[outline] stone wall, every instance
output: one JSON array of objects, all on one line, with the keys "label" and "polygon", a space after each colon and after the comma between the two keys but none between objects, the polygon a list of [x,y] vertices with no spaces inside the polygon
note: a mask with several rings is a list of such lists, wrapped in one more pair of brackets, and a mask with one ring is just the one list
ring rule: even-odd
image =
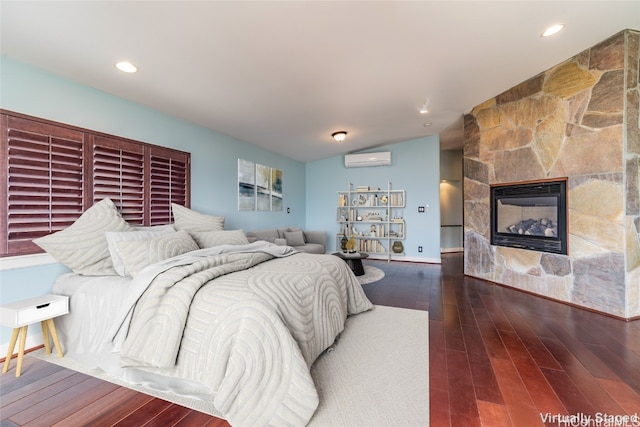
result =
[{"label": "stone wall", "polygon": [[[640,106],[639,60],[640,32],[624,31],[560,64],[477,106],[464,119],[465,274],[470,275],[625,318],[640,316],[640,132],[638,125]],[[568,216],[569,252],[567,256],[490,245],[490,228],[489,187],[494,184],[568,177]]]}]

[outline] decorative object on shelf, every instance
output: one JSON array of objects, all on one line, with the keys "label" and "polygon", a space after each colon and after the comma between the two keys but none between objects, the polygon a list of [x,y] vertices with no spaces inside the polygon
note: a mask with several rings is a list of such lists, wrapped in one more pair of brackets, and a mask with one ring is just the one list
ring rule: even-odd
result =
[{"label": "decorative object on shelf", "polygon": [[386,205],[388,201],[388,197],[386,195],[382,195],[384,196],[381,196],[380,201],[381,203]]},{"label": "decorative object on shelf", "polygon": [[347,249],[349,253],[355,253],[356,242],[354,237],[352,235],[351,237],[346,244],[346,249]]},{"label": "decorative object on shelf", "polygon": [[392,246],[392,249],[394,253],[401,253],[405,250],[401,241],[395,241]]},{"label": "decorative object on shelf", "polygon": [[381,215],[379,210],[372,210],[370,211],[365,211],[361,212],[362,220],[365,221],[381,221],[382,219]]},{"label": "decorative object on shelf", "polygon": [[365,195],[361,194],[359,195],[353,199],[353,206],[365,206],[367,199]]},{"label": "decorative object on shelf", "polygon": [[343,236],[341,240],[341,248],[343,252],[347,252],[347,246],[349,239],[345,236]]}]

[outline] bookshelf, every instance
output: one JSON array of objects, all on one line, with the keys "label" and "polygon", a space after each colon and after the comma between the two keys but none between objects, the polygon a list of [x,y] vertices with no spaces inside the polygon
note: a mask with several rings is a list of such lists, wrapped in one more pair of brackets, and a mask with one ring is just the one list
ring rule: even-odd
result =
[{"label": "bookshelf", "polygon": [[406,195],[404,190],[392,190],[390,181],[385,189],[375,188],[368,186],[355,186],[350,183],[347,191],[338,191],[337,221],[339,225],[336,242],[338,251],[342,251],[343,238],[349,239],[351,237],[355,238],[357,252],[367,252],[371,258],[391,260],[394,256],[404,256],[403,242],[406,232],[406,225],[403,215],[406,204]]}]

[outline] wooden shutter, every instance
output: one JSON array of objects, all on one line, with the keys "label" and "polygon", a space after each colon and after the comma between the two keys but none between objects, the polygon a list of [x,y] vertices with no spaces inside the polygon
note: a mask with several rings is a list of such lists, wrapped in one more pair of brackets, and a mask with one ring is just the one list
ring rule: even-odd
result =
[{"label": "wooden shutter", "polygon": [[42,251],[31,240],[63,229],[73,223],[83,212],[83,164],[84,134],[74,130],[3,115],[2,138],[2,168],[8,172],[2,174],[0,185],[3,202],[7,208],[2,210],[2,247],[0,255],[15,255]]},{"label": "wooden shutter", "polygon": [[189,206],[189,191],[190,185],[189,174],[190,166],[188,153],[155,147],[150,147],[150,180],[150,225],[155,225],[171,223],[172,221],[171,203],[174,203],[185,206]]},{"label": "wooden shutter", "polygon": [[109,197],[119,209],[123,218],[131,224],[144,225],[144,145],[127,141],[100,136],[93,136],[93,203]]},{"label": "wooden shutter", "polygon": [[125,220],[134,225],[160,225],[172,222],[171,203],[190,206],[190,154],[180,151],[104,134],[0,109],[0,256],[22,255],[43,252],[31,240],[67,228],[87,209],[105,196],[113,200]]}]

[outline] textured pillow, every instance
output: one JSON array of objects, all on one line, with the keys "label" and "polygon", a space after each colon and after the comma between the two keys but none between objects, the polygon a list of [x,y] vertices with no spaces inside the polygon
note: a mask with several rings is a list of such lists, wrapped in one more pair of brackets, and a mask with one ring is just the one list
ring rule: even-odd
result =
[{"label": "textured pillow", "polygon": [[244,245],[249,243],[248,239],[243,231],[244,230],[222,230],[218,231],[212,231],[199,233],[198,238],[198,244],[202,249],[222,245]]},{"label": "textured pillow", "polygon": [[109,251],[114,268],[117,273],[122,276],[129,276],[130,274],[126,269],[123,261],[117,249],[117,242],[123,241],[146,240],[162,235],[176,232],[172,225],[162,225],[164,226],[146,227],[137,227],[130,229],[133,231],[115,232],[106,232],[105,237],[107,241]]},{"label": "textured pillow", "polygon": [[285,228],[279,228],[276,230],[279,238],[285,238],[285,233],[288,232],[298,231],[302,231],[302,228],[296,227],[289,227]]},{"label": "textured pillow", "polygon": [[203,214],[172,202],[172,210],[175,222],[174,221],[175,230],[182,230],[187,232],[200,244],[199,234],[204,232],[215,231],[224,229],[224,217],[214,216]]},{"label": "textured pillow", "polygon": [[166,231],[175,232],[176,230],[172,224],[164,224],[166,225],[148,226],[134,226],[131,231]]},{"label": "textured pillow", "polygon": [[252,242],[259,240],[268,241],[266,242],[274,243],[276,239],[280,237],[284,239],[284,235],[280,236],[276,229],[269,229],[267,230],[262,230],[246,232],[247,239]]},{"label": "textured pillow", "polygon": [[303,231],[299,230],[295,231],[288,231],[284,232],[285,237],[288,246],[302,246],[306,244],[304,237]]},{"label": "textured pillow", "polygon": [[121,217],[115,205],[110,199],[106,198],[96,203],[88,209],[71,225],[65,229],[50,235],[35,239],[34,242],[58,261],[62,263],[78,274],[89,275],[112,275],[116,274],[111,260],[105,235],[106,231],[124,231],[130,228],[129,224]]},{"label": "textured pillow", "polygon": [[138,274],[144,267],[178,255],[199,249],[196,243],[186,231],[178,231],[173,233],[158,236],[150,239],[142,240],[125,240],[116,242],[116,248],[125,265],[125,268],[132,277]]}]

